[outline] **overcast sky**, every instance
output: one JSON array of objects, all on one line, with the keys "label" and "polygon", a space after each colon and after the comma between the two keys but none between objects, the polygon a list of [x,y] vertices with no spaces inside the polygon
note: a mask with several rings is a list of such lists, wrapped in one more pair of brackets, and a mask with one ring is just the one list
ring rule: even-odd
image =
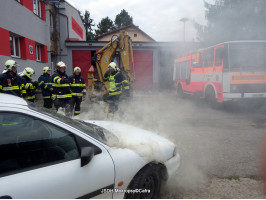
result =
[{"label": "overcast sky", "polygon": [[[138,26],[143,31],[157,41],[184,41],[184,23],[179,20],[185,17],[198,22],[198,23],[205,24],[205,15],[204,0],[160,0],[162,1],[154,0],[106,0],[66,0],[83,13],[87,10],[90,12],[91,16],[95,23],[95,28],[102,18],[107,17],[114,21],[117,14],[119,14],[123,8],[133,17],[133,23]],[[186,32],[185,36],[187,41],[191,41],[196,38],[196,32],[191,23],[188,21],[185,28]],[[209,3],[214,0],[208,0]]]}]

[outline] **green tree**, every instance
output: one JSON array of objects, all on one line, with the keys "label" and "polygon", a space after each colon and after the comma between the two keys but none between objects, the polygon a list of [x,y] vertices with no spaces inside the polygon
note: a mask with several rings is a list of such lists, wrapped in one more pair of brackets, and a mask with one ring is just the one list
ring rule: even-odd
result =
[{"label": "green tree", "polygon": [[94,40],[95,36],[95,33],[94,35],[92,27],[96,25],[93,22],[94,20],[90,18],[90,12],[86,10],[83,16],[79,10],[79,13],[80,15],[85,28],[86,34],[86,38],[87,42],[89,40]]},{"label": "green tree", "polygon": [[95,30],[97,36],[99,36],[100,35],[108,32],[115,29],[115,27],[112,20],[108,17],[106,17],[102,19],[97,26],[98,29]]},{"label": "green tree", "polygon": [[202,42],[206,45],[210,45],[226,41],[235,40],[255,40],[266,39],[266,28],[265,24],[266,14],[265,10],[266,8],[266,0],[216,0],[214,4],[203,2],[206,9],[205,13],[205,17],[207,21],[207,25],[201,25],[195,22],[194,24],[197,30],[198,36],[198,40]]},{"label": "green tree", "polygon": [[120,14],[116,15],[115,22],[115,26],[116,28],[120,28],[125,26],[133,24],[133,18],[129,15],[127,11],[123,9],[124,10],[121,10]]}]

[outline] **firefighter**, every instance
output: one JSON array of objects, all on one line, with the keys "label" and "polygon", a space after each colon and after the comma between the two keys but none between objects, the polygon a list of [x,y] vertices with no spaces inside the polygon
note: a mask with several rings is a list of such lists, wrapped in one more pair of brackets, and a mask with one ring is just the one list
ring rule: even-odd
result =
[{"label": "firefighter", "polygon": [[46,66],[42,68],[43,74],[39,77],[38,81],[42,91],[43,99],[43,107],[48,108],[46,109],[51,109],[52,107],[52,95],[53,89],[52,84],[51,73],[51,69],[47,66]]},{"label": "firefighter", "polygon": [[13,60],[7,60],[5,63],[5,68],[4,72],[0,75],[0,92],[3,93],[14,95],[20,97],[24,97],[22,98],[27,99],[27,95],[25,90],[22,78],[17,74],[17,70],[18,64]]},{"label": "firefighter", "polygon": [[58,111],[59,107],[65,108],[65,112],[66,116],[72,116],[72,109],[73,111],[72,104],[72,96],[70,88],[70,82],[68,77],[65,71],[66,70],[66,66],[64,62],[60,61],[56,64],[56,72],[51,76],[52,81],[53,93],[52,97],[54,100],[54,105],[57,111]]},{"label": "firefighter", "polygon": [[114,115],[114,114],[118,109],[119,99],[123,91],[126,95],[127,96],[129,96],[129,87],[128,82],[124,77],[120,71],[120,70],[117,69],[116,64],[115,62],[111,62],[108,67],[109,70],[107,70],[104,76],[104,80],[107,81],[109,81],[109,94],[108,99],[109,105],[108,118],[112,118]]},{"label": "firefighter", "polygon": [[36,90],[39,86],[38,82],[34,80],[31,78],[35,73],[33,69],[29,67],[27,67],[23,70],[22,74],[22,78],[24,85],[24,87],[26,91],[27,96],[27,100],[34,103],[35,99],[35,92]]},{"label": "firefighter", "polygon": [[82,99],[85,99],[86,93],[85,82],[83,78],[81,76],[81,70],[78,66],[74,68],[73,75],[69,78],[70,82],[70,87],[72,94],[73,106],[75,106],[74,111],[74,115],[79,115],[80,113],[80,105],[82,101]]}]

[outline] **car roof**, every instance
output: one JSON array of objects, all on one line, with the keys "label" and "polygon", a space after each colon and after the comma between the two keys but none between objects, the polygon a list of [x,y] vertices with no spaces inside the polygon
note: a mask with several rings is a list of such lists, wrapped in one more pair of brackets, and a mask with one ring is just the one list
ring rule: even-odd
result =
[{"label": "car roof", "polygon": [[27,106],[27,103],[23,98],[15,96],[15,95],[6,94],[0,93],[0,105],[3,104],[1,105],[6,104],[21,105]]}]

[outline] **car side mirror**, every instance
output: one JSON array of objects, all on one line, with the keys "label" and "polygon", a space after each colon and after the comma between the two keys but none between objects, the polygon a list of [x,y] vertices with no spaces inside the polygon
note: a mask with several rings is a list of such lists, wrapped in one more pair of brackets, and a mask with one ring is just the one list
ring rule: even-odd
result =
[{"label": "car side mirror", "polygon": [[81,150],[81,167],[85,166],[86,165],[91,161],[95,154],[94,148],[92,147],[82,147]]}]

